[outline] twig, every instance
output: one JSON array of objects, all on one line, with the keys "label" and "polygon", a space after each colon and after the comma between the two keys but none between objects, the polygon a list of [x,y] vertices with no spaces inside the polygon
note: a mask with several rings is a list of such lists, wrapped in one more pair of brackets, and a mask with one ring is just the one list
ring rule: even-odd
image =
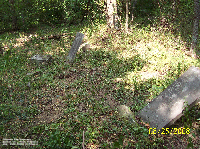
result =
[{"label": "twig", "polygon": [[83,132],[83,140],[82,145],[83,149],[85,149],[84,146],[84,129]]}]

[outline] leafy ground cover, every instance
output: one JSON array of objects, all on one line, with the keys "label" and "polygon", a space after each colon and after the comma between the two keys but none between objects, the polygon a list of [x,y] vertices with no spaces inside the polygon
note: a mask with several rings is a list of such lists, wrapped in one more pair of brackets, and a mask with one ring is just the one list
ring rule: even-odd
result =
[{"label": "leafy ground cover", "polygon": [[[112,30],[101,24],[84,27],[78,26],[67,28],[54,28],[44,27],[30,33],[17,32],[11,33],[7,33],[0,35],[1,41],[5,51],[0,57],[1,77],[1,88],[0,115],[1,119],[0,128],[0,138],[20,138],[38,141],[38,145],[31,148],[138,148],[183,148],[187,147],[196,148],[200,147],[199,113],[200,107],[198,104],[190,110],[185,112],[185,115],[172,126],[178,128],[190,128],[190,134],[153,135],[149,133],[148,126],[137,119],[139,125],[135,126],[123,119],[119,118],[116,110],[116,106],[122,104],[129,106],[132,111],[136,113],[161,92],[191,66],[200,66],[199,61],[193,59],[185,54],[187,45],[180,36],[176,36],[169,32],[162,32],[152,27],[142,27],[133,26],[127,34],[122,30]],[[66,57],[77,31],[79,31],[85,34],[84,41],[89,42],[91,46],[89,50],[85,51],[79,50],[74,63],[70,65],[66,63]],[[48,64],[36,64],[29,61],[29,57],[36,54],[51,54],[53,58],[52,62]],[[64,34],[64,35],[57,39],[51,39],[47,36],[54,35]],[[24,148],[27,146],[14,146],[17,148]],[[1,148],[5,148],[9,147],[1,144]],[[27,75],[27,73],[32,73],[35,75]]]}]

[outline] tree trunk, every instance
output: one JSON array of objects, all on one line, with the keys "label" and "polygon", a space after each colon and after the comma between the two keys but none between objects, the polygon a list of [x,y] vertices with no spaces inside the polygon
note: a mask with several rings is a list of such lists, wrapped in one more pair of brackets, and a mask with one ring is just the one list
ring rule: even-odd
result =
[{"label": "tree trunk", "polygon": [[116,27],[117,19],[118,18],[117,15],[117,9],[116,0],[107,0],[107,20],[108,26],[112,28],[115,27]]},{"label": "tree trunk", "polygon": [[128,5],[128,0],[126,0],[126,16],[125,29],[126,33],[128,30],[128,12],[129,14]]},{"label": "tree trunk", "polygon": [[199,0],[194,0],[194,21],[193,30],[192,37],[192,41],[190,49],[190,52],[194,54],[192,56],[196,58],[196,55],[195,50],[197,46],[198,40],[198,34],[200,15],[200,9]]}]

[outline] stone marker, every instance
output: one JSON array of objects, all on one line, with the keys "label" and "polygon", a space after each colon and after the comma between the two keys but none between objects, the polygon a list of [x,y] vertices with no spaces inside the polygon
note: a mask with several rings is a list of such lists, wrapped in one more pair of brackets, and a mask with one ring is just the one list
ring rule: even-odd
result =
[{"label": "stone marker", "polygon": [[183,115],[183,111],[185,107],[185,106],[189,106],[189,108],[190,108],[196,104],[200,99],[200,69],[197,67],[192,66],[180,77],[169,86],[146,106],[140,111],[138,112],[138,116],[142,118],[143,121],[149,123],[150,127],[152,128],[156,128],[156,131],[159,131],[161,128],[168,127],[171,125],[178,119]]},{"label": "stone marker", "polygon": [[119,115],[119,117],[123,117],[130,120],[130,122],[135,123],[137,123],[135,121],[135,117],[133,112],[132,112],[128,106],[124,105],[119,105],[117,108]]},{"label": "stone marker", "polygon": [[32,57],[30,59],[31,62],[41,63],[44,62],[50,62],[52,58],[52,56],[50,55],[41,55],[37,54],[39,55],[35,55]]},{"label": "stone marker", "polygon": [[88,43],[83,43],[80,47],[79,49],[82,49],[83,52],[85,52],[90,48],[90,44]]},{"label": "stone marker", "polygon": [[67,57],[67,61],[69,62],[73,62],[77,52],[82,42],[84,35],[84,34],[77,32],[75,39],[73,42],[72,46]]}]

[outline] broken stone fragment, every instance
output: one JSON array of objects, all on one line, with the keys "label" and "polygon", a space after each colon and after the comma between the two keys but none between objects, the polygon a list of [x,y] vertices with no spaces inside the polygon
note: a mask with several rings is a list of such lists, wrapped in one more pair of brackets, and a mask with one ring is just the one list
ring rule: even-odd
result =
[{"label": "broken stone fragment", "polygon": [[128,106],[124,105],[121,105],[117,107],[119,115],[119,117],[122,117],[130,120],[131,122],[136,123],[134,114],[130,109]]},{"label": "broken stone fragment", "polygon": [[45,62],[49,62],[52,58],[52,56],[50,55],[34,55],[34,56],[30,58],[31,63],[32,62],[36,62],[40,63]]},{"label": "broken stone fragment", "polygon": [[80,50],[81,48],[83,52],[85,52],[90,48],[90,44],[86,43],[84,43],[80,46]]},{"label": "broken stone fragment", "polygon": [[42,71],[40,70],[39,70],[32,72],[26,74],[29,76],[33,76],[31,75],[35,76],[34,75],[42,74]]}]

